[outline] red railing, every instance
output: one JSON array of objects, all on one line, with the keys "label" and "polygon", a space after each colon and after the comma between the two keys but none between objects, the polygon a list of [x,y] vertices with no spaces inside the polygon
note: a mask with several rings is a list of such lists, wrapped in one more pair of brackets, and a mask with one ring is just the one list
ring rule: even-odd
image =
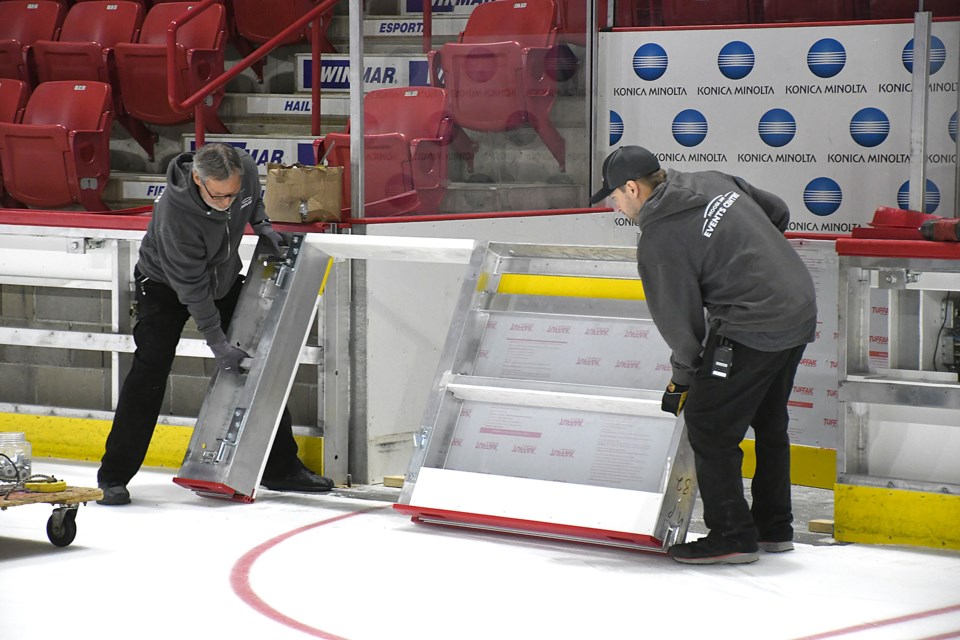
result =
[{"label": "red railing", "polygon": [[219,0],[204,0],[199,5],[195,5],[188,13],[170,23],[167,32],[167,81],[168,99],[173,110],[184,112],[194,108],[196,147],[204,145],[204,131],[203,100],[209,95],[251,66],[279,45],[289,36],[312,20],[312,108],[311,135],[320,136],[321,111],[320,106],[320,53],[321,33],[320,16],[333,8],[341,0],[325,0],[258,48],[235,65],[182,101],[178,101],[178,75],[175,68],[176,44],[177,31],[211,5],[219,2]]}]

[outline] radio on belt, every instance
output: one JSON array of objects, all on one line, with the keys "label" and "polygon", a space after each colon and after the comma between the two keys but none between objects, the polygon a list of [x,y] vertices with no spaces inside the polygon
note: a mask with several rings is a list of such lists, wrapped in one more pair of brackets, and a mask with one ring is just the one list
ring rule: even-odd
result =
[{"label": "radio on belt", "polygon": [[733,361],[733,346],[727,339],[720,337],[714,351],[714,356],[711,376],[722,378],[726,378],[729,374]]}]

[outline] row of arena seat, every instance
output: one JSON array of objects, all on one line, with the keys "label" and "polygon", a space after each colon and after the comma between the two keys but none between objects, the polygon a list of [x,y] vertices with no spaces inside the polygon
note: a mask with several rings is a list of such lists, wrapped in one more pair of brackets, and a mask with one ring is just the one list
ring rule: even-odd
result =
[{"label": "row of arena seat", "polygon": [[[152,159],[154,136],[142,124],[172,125],[190,121],[192,114],[173,111],[166,98],[166,31],[170,22],[184,14],[192,4],[185,2],[156,2],[147,10],[142,2],[82,0],[69,8],[52,0],[0,0],[0,77],[21,79],[32,86],[50,80],[95,80],[112,84],[117,118]],[[179,30],[176,64],[180,76],[181,100],[190,95],[223,71],[226,42],[231,33],[235,33],[234,43],[242,53],[252,52],[254,45],[267,41],[310,9],[310,0],[263,3],[258,0],[232,0],[230,21],[226,5],[216,3]],[[210,132],[227,133],[227,129],[216,113],[223,96],[222,90],[214,94],[204,113]],[[286,44],[306,40],[309,30],[305,29],[288,37]],[[322,51],[333,51],[323,31]]]},{"label": "row of arena seat", "polygon": [[[550,112],[557,93],[557,69],[549,63],[561,19],[553,0],[529,0],[525,3],[491,2],[475,8],[457,42],[446,44],[428,57],[436,87],[388,89],[370,92],[365,98],[366,194],[369,215],[393,215],[410,212],[433,213],[439,209],[446,187],[450,144],[471,169],[475,146],[463,129],[487,132],[529,127],[540,135],[562,169],[565,163],[564,140],[550,121]],[[151,87],[166,87],[165,76],[142,78],[151,69],[165,74],[164,65],[151,65],[152,56],[166,57],[162,46],[142,43],[153,28],[150,20],[161,12],[171,11],[157,19],[162,26],[185,11],[174,2],[153,6],[142,25],[139,43],[114,42],[112,51],[119,83],[104,82],[110,78],[110,47],[76,60],[71,57],[74,45],[65,46],[62,53],[76,63],[44,65],[49,53],[33,56],[37,75],[46,81],[38,85],[20,121],[14,116],[0,133],[0,165],[10,198],[28,205],[47,207],[78,203],[91,210],[104,210],[100,196],[109,172],[109,119],[124,115],[148,122],[160,122],[162,114],[149,113],[141,99],[168,109],[164,92],[150,94]],[[40,189],[37,183],[55,177],[35,172],[28,176],[24,166],[42,166],[39,155],[55,148],[54,138],[72,140],[75,131],[98,132],[99,144],[89,143],[82,149],[61,145],[63,172],[55,178],[67,186],[55,189]],[[49,100],[63,106],[78,98],[77,93],[93,94],[94,89],[111,101],[105,114],[86,103],[66,109],[77,117],[61,123],[56,135],[49,128],[57,123],[43,105]],[[349,123],[345,132],[329,134],[316,142],[318,156],[331,164],[349,168]],[[128,55],[137,61],[130,66],[148,87],[129,84],[124,69]],[[196,62],[198,50],[209,56],[211,47],[183,50],[180,54]],[[86,2],[73,6],[69,16],[84,5],[122,6],[123,1],[106,3]],[[51,41],[33,46],[40,51],[69,43]],[[69,79],[45,74],[70,68]],[[21,142],[28,138],[45,141],[29,149]],[[344,183],[345,203],[349,203],[349,172]],[[121,99],[112,99],[109,89],[113,83]],[[24,80],[14,80],[20,88],[21,96],[28,85]],[[222,55],[209,65],[222,69]],[[187,63],[185,73],[196,73]]]},{"label": "row of arena seat", "polygon": [[[721,25],[762,23],[811,22],[912,19],[918,8],[918,0],[627,0],[615,4],[615,25],[620,27]],[[935,17],[947,17],[960,16],[960,3],[955,0],[924,0],[924,10],[932,12]]]}]

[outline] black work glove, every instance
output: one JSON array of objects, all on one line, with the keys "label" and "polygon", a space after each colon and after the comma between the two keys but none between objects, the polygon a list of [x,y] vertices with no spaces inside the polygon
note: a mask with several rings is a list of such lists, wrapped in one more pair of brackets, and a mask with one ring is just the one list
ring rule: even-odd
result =
[{"label": "black work glove", "polygon": [[689,389],[689,385],[680,385],[671,381],[667,387],[663,395],[661,406],[662,411],[678,416],[683,408],[687,395]]},{"label": "black work glove", "polygon": [[226,373],[240,373],[240,361],[245,358],[250,357],[247,353],[240,349],[231,345],[225,341],[214,343],[209,345],[215,356],[220,370]]},{"label": "black work glove", "polygon": [[285,238],[279,233],[272,230],[262,235],[266,242],[266,246],[271,255],[278,258],[282,258],[286,256],[287,250],[289,246]]},{"label": "black work glove", "polygon": [[273,256],[279,258],[285,257],[289,246],[286,239],[279,233],[274,230],[268,221],[263,221],[254,225],[254,231],[259,237],[264,238],[266,250]]}]

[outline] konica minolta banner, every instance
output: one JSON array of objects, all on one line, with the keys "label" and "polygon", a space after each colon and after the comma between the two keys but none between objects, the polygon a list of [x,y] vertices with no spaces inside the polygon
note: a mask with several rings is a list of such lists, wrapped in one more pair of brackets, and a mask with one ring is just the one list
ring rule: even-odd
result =
[{"label": "konica minolta banner", "polygon": [[[652,30],[600,34],[603,66],[600,77],[600,120],[598,162],[614,147],[635,143],[655,151],[664,166],[682,170],[716,169],[737,175],[784,198],[791,208],[791,232],[844,233],[869,221],[877,205],[908,207],[910,160],[911,90],[913,62],[913,23],[888,23],[867,25],[806,26],[711,30]],[[927,133],[926,212],[953,216],[956,152],[959,21],[936,21],[932,28]]]}]

